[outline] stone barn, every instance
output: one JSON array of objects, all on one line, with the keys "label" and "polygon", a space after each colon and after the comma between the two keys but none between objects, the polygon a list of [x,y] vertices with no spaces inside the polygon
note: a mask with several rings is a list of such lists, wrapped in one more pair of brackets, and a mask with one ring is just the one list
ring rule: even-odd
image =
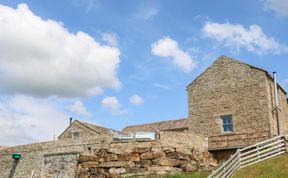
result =
[{"label": "stone barn", "polygon": [[87,138],[95,137],[103,135],[111,134],[114,131],[111,129],[106,128],[96,125],[87,123],[82,121],[76,120],[72,122],[72,119],[70,124],[69,127],[66,128],[60,136],[58,136],[58,140],[68,139],[72,139]]},{"label": "stone barn", "polygon": [[[210,152],[214,154],[217,159],[225,159],[237,149],[269,138],[279,134],[287,134],[288,128],[288,110],[286,92],[276,81],[274,84],[274,78],[266,71],[257,67],[241,62],[235,60],[225,56],[221,56],[199,76],[187,86],[188,98],[188,120],[191,122],[190,129],[193,133],[204,135],[208,143],[208,148]],[[275,98],[275,93],[278,93],[278,99]]]},{"label": "stone barn", "polygon": [[123,129],[122,132],[126,133],[133,132],[147,132],[164,131],[183,132],[188,131],[189,127],[189,124],[187,118],[183,118],[183,119],[172,120],[168,120],[164,121],[150,123],[137,125],[128,126]]}]

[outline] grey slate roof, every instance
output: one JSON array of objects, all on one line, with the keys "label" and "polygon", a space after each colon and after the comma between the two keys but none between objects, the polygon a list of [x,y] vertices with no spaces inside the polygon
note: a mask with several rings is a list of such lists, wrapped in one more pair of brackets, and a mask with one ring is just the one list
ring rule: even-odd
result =
[{"label": "grey slate roof", "polygon": [[184,129],[188,129],[189,124],[188,123],[188,119],[186,118],[182,119],[174,120],[161,121],[159,122],[149,123],[145,124],[128,126],[123,129],[122,132],[126,133],[131,132],[143,132],[158,131],[156,130],[163,131],[175,130]]},{"label": "grey slate roof", "polygon": [[99,133],[104,134],[108,134],[110,129],[106,128],[96,125],[92,124],[77,120],[79,122],[85,126]]}]

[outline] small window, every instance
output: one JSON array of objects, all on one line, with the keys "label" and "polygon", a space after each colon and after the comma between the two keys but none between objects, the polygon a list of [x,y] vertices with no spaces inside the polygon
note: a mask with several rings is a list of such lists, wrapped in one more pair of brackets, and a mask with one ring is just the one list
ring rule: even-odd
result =
[{"label": "small window", "polygon": [[223,124],[223,131],[226,132],[233,132],[233,128],[232,115],[228,115],[224,116],[221,116]]},{"label": "small window", "polygon": [[78,139],[80,135],[81,134],[77,131],[74,131],[73,133],[73,137],[74,139]]}]

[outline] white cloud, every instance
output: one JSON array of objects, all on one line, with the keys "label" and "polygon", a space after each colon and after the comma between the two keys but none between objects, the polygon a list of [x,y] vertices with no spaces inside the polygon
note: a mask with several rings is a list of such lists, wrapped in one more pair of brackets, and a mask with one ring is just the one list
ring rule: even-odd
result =
[{"label": "white cloud", "polygon": [[119,38],[117,34],[113,33],[109,33],[105,32],[106,33],[101,33],[102,39],[103,41],[112,46],[117,46],[119,42]]},{"label": "white cloud", "polygon": [[174,87],[171,85],[158,83],[154,83],[153,85],[158,88],[159,88],[167,90],[170,90]]},{"label": "white cloud", "polygon": [[243,27],[242,25],[238,24],[223,23],[223,24],[219,23],[207,22],[203,28],[202,27],[202,32],[208,37],[222,43],[227,47],[228,47],[233,51],[238,52],[241,48],[245,48],[248,51],[261,55],[261,54],[272,53],[277,54],[282,53],[288,51],[288,46],[278,43],[275,39],[271,37],[267,37],[265,33],[262,30],[260,26],[256,25],[252,25],[248,28]]},{"label": "white cloud", "polygon": [[133,15],[133,18],[137,20],[142,20],[147,21],[153,19],[158,13],[159,12],[158,9],[149,7],[150,8],[143,8]]},{"label": "white cloud", "polygon": [[157,56],[164,57],[168,57],[172,58],[174,64],[181,68],[181,70],[187,73],[192,71],[196,66],[196,63],[189,54],[179,49],[178,44],[177,42],[169,37],[163,37],[163,38],[159,40],[151,45],[152,49],[152,53]]},{"label": "white cloud", "polygon": [[31,97],[18,95],[0,100],[0,145],[15,145],[35,142],[38,141],[53,140],[53,134],[57,136],[67,127],[69,122],[67,114],[58,109],[57,105],[53,99],[38,99]]},{"label": "white cloud", "polygon": [[288,16],[288,0],[263,0],[264,9],[266,10],[270,10],[273,11],[280,16]]},{"label": "white cloud", "polygon": [[138,96],[140,95],[135,94],[131,96],[129,100],[130,103],[134,105],[142,105],[144,102],[145,101],[141,98],[143,97]]},{"label": "white cloud", "polygon": [[68,110],[74,113],[82,115],[88,115],[90,114],[84,104],[80,101],[75,101],[74,103],[68,106]]},{"label": "white cloud", "polygon": [[101,45],[95,41],[92,37],[83,32],[71,33],[65,28],[61,22],[57,22],[53,20],[45,20],[31,12],[26,4],[21,4],[15,9],[0,5],[0,88],[1,93],[12,94],[19,93],[36,96],[49,96],[54,95],[68,97],[89,96],[99,94],[105,88],[119,88],[121,84],[117,77],[117,69],[120,61],[119,57],[120,53],[119,49],[114,47]]},{"label": "white cloud", "polygon": [[119,112],[120,110],[121,105],[120,104],[117,98],[113,96],[108,96],[104,98],[101,103],[102,103],[102,106],[112,113],[114,113],[114,114]]}]

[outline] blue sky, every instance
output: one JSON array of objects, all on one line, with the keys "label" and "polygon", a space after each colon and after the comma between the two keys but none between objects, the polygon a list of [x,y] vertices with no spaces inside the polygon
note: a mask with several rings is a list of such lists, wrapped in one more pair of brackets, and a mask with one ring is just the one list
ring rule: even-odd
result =
[{"label": "blue sky", "polygon": [[262,68],[270,72],[277,71],[279,82],[284,88],[288,89],[288,22],[288,0],[233,1],[225,0],[219,1],[205,0],[201,1],[143,0],[136,1],[128,0],[119,1],[103,0],[65,0],[61,1],[41,0],[29,0],[23,1],[0,0],[0,135],[0,145],[14,145],[52,139],[54,134],[59,135],[68,125],[70,117],[118,130],[128,125],[188,117],[186,86],[201,73],[215,60],[222,54]]}]

